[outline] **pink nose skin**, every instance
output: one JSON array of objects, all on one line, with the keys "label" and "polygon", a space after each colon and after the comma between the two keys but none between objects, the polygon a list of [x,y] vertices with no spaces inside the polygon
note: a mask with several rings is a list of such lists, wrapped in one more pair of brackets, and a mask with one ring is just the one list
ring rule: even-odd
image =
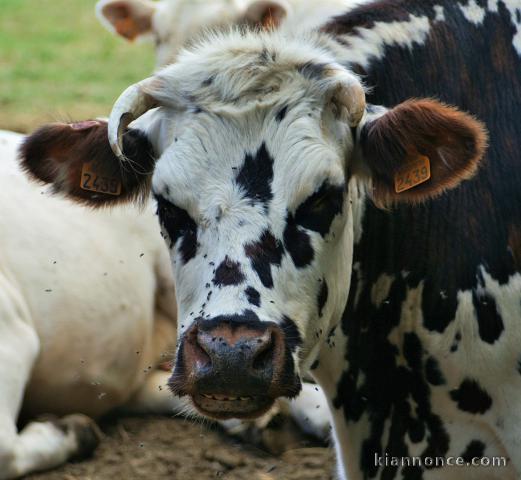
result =
[{"label": "pink nose skin", "polygon": [[175,370],[170,381],[170,387],[174,393],[181,396],[189,394],[195,406],[201,413],[217,419],[236,418],[253,418],[266,413],[278,396],[295,397],[301,389],[300,379],[295,375],[292,355],[283,331],[277,324],[270,322],[263,322],[240,316],[219,317],[209,320],[198,319],[184,335],[180,342]]}]

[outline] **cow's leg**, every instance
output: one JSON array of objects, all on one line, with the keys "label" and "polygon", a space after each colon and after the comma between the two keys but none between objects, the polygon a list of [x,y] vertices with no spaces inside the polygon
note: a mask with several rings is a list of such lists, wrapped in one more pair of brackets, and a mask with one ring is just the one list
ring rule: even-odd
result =
[{"label": "cow's leg", "polygon": [[24,391],[39,350],[39,342],[35,331],[30,324],[29,315],[22,300],[15,289],[0,274],[0,480],[16,478],[34,471],[56,467],[72,457],[77,456],[96,444],[90,423],[85,421],[84,417],[74,416],[54,422],[32,422],[18,433],[16,423],[23,398]]},{"label": "cow's leg", "polygon": [[139,414],[150,413],[164,415],[172,415],[190,411],[187,407],[188,402],[172,394],[167,385],[171,372],[157,369],[148,374],[142,386],[122,408],[123,412]]},{"label": "cow's leg", "polygon": [[329,439],[331,430],[331,416],[327,400],[321,387],[311,383],[303,382],[302,386],[302,390],[298,397],[291,401],[284,399],[287,402],[290,414],[302,430],[306,433],[323,440]]}]

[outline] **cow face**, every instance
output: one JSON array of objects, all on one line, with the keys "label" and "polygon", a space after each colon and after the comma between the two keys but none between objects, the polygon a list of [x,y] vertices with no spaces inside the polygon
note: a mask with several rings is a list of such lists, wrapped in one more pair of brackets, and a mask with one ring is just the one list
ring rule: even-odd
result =
[{"label": "cow face", "polygon": [[[115,105],[108,125],[93,122],[45,127],[26,141],[22,153],[26,169],[70,196],[95,206],[137,197],[152,188],[163,233],[169,249],[176,281],[180,320],[178,356],[170,387],[176,394],[189,396],[201,412],[214,418],[251,417],[262,414],[278,396],[294,397],[300,389],[300,377],[315,359],[331,328],[339,321],[348,294],[354,237],[353,210],[359,201],[354,185],[365,184],[374,200],[381,204],[422,201],[471,176],[484,152],[485,138],[481,125],[470,116],[431,100],[408,101],[390,110],[366,107],[364,89],[356,77],[333,61],[321,47],[270,35],[217,37],[144,82],[127,89]],[[96,164],[86,170],[97,178],[116,179],[114,192],[81,188],[85,165],[95,157]],[[416,187],[405,191],[397,180],[408,175]],[[412,168],[421,161],[428,173]],[[106,141],[107,132],[114,155]]]}]

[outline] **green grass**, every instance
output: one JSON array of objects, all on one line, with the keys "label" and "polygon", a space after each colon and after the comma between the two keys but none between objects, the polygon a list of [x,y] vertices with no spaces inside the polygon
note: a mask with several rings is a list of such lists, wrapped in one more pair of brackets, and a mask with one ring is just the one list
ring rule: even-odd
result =
[{"label": "green grass", "polygon": [[78,120],[108,115],[113,102],[126,87],[150,74],[154,65],[153,48],[149,45],[131,45],[106,31],[98,22],[94,13],[95,0],[0,0],[0,128],[26,132],[45,122],[59,120]]}]

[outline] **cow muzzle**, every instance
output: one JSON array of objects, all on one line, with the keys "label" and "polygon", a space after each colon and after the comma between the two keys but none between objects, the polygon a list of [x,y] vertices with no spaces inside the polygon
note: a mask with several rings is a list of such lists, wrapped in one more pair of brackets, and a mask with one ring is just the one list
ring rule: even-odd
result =
[{"label": "cow muzzle", "polygon": [[211,320],[198,319],[183,336],[180,341],[175,369],[169,383],[171,390],[179,396],[188,395],[199,412],[207,416],[218,419],[239,418],[255,418],[265,413],[279,396],[294,397],[299,393],[301,386],[300,379],[295,373],[293,358],[282,329],[276,323],[246,320],[242,322],[239,317],[234,316],[233,321],[226,317],[221,317]]}]

